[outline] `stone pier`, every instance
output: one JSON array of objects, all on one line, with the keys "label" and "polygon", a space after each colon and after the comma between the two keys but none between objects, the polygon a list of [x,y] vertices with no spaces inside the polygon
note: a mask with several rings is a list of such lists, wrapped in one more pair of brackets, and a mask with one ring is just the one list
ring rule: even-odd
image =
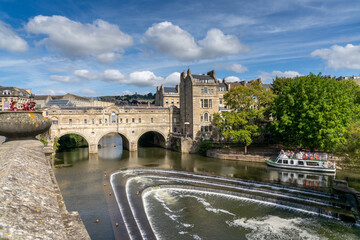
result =
[{"label": "stone pier", "polygon": [[78,212],[68,212],[66,208],[52,169],[49,159],[44,156],[49,154],[49,149],[45,149],[42,143],[37,140],[18,140],[3,143],[0,148],[0,239],[74,239],[78,240],[90,238],[83,224]]}]

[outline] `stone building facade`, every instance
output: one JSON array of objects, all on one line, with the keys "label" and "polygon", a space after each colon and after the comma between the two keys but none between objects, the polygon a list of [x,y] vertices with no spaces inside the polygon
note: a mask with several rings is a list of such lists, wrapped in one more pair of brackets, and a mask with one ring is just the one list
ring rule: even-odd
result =
[{"label": "stone building facade", "polygon": [[21,108],[23,103],[30,101],[30,97],[32,97],[31,93],[31,89],[22,89],[14,87],[0,87],[0,111],[7,111],[10,107],[11,102],[17,102],[14,107]]},{"label": "stone building facade", "polygon": [[157,87],[155,97],[155,106],[159,106],[166,107],[176,106],[178,109],[180,106],[180,102],[179,85],[177,85],[174,87],[164,87],[164,85],[159,86],[161,87]]}]

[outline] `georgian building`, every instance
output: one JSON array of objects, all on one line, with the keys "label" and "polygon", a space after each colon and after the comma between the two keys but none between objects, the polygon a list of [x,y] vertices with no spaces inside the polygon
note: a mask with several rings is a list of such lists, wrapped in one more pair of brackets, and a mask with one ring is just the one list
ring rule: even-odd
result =
[{"label": "georgian building", "polygon": [[180,107],[180,102],[179,85],[177,85],[174,87],[164,87],[164,85],[159,86],[161,87],[157,87],[155,97],[155,106],[159,106],[166,107],[174,106],[178,108]]},{"label": "georgian building", "polygon": [[21,108],[23,103],[30,101],[30,97],[32,97],[31,93],[31,89],[22,89],[14,87],[0,87],[0,111],[7,111],[10,107],[11,102],[17,102],[14,107]]}]

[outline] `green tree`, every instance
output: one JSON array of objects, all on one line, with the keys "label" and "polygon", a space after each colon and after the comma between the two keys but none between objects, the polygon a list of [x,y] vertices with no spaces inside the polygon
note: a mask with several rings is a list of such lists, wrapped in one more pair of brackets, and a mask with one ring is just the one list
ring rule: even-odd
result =
[{"label": "green tree", "polygon": [[346,127],[351,119],[358,113],[358,99],[359,87],[353,80],[338,81],[334,78],[331,79],[324,77],[320,74],[316,75],[310,74],[307,76],[302,76],[289,81],[282,91],[278,91],[278,95],[275,99],[272,110],[274,120],[272,124],[272,129],[277,139],[290,146],[295,146],[308,147],[312,149],[317,148],[321,148],[325,150],[332,150],[336,144],[344,141],[344,135],[346,132]]},{"label": "green tree", "polygon": [[218,114],[214,114],[214,124],[220,129],[222,136],[228,140],[241,143],[245,145],[245,152],[247,151],[247,147],[252,143],[253,139],[261,134],[261,130],[265,123],[268,119],[267,110],[273,101],[274,95],[271,90],[262,86],[262,82],[259,80],[249,81],[248,85],[241,85],[232,89],[224,95],[224,99],[227,106],[231,108],[231,112],[223,112]]},{"label": "green tree", "polygon": [[350,163],[360,163],[360,120],[352,120],[346,129],[347,131],[344,137],[345,137],[345,141],[342,142],[338,144],[337,145],[335,149],[335,154],[344,157],[345,162]]}]

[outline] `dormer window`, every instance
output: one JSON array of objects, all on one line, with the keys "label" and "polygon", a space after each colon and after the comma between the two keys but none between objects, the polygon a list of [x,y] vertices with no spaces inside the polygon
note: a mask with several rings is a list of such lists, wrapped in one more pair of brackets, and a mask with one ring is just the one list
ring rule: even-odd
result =
[{"label": "dormer window", "polygon": [[4,90],[3,93],[3,95],[11,95],[11,91],[9,90]]}]

